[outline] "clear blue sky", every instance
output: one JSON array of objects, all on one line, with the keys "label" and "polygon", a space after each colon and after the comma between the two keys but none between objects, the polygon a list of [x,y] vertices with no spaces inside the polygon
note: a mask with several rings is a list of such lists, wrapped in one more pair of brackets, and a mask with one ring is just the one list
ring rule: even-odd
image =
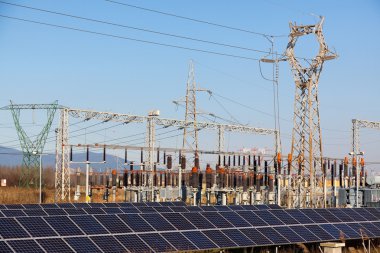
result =
[{"label": "clear blue sky", "polygon": [[[135,42],[32,24],[0,17],[0,80],[1,86],[0,105],[7,105],[10,98],[17,103],[47,103],[57,99],[60,104],[72,107],[146,115],[150,109],[160,109],[162,117],[183,118],[183,108],[176,108],[171,101],[184,95],[189,60],[194,58],[197,84],[203,87],[256,109],[250,110],[218,97],[224,108],[206,94],[200,94],[198,101],[199,108],[230,119],[228,111],[241,123],[261,127],[274,128],[273,117],[260,112],[272,114],[273,101],[271,84],[261,77],[257,61],[238,59]],[[356,118],[380,121],[380,90],[378,74],[380,54],[379,50],[380,38],[376,28],[380,23],[380,2],[375,0],[361,1],[289,1],[285,4],[280,0],[263,1],[200,1],[156,1],[118,0],[118,1],[175,14],[268,34],[285,35],[289,34],[289,22],[294,21],[300,24],[313,24],[318,20],[312,13],[326,16],[324,30],[327,43],[331,49],[335,48],[340,58],[326,63],[320,79],[319,99],[324,149],[324,156],[342,157],[350,151],[351,133],[351,119]],[[102,0],[64,1],[13,1],[9,2],[132,26],[266,51],[271,47],[267,40],[262,36],[233,31],[113,4]],[[261,59],[265,54],[190,41],[79,20],[6,5],[0,3],[0,15],[4,15],[122,36]],[[289,151],[293,112],[294,84],[288,64],[284,62],[280,66],[280,93],[282,142],[284,154]],[[246,147],[272,147],[273,140],[268,137],[246,137],[242,135],[228,135],[226,146],[231,150]],[[362,130],[362,148],[366,153],[367,160],[379,161],[380,131],[372,130]],[[103,141],[143,131],[142,126],[132,126],[127,129],[118,128],[94,134],[93,141]],[[12,121],[10,113],[2,111],[0,115],[1,132],[0,144],[17,138],[16,133],[10,128]],[[300,56],[310,57],[315,54],[317,45],[314,39],[302,39],[296,52]],[[216,136],[205,133],[203,148],[216,148]],[[275,40],[276,50],[282,54],[289,38],[282,37]],[[179,137],[172,139],[168,138],[162,145],[178,146],[181,141]],[[262,72],[270,77],[271,69],[266,65]],[[25,115],[24,123],[32,122],[30,115]],[[54,149],[51,141],[46,149]],[[81,136],[76,142],[85,142]],[[30,131],[38,131],[31,126]]]}]

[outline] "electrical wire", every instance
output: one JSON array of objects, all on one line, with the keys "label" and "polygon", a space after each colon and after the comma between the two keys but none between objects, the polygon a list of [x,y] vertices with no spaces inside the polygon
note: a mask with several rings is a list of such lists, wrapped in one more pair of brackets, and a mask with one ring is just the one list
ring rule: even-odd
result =
[{"label": "electrical wire", "polygon": [[9,5],[28,9],[48,13],[68,17],[87,21],[99,23],[113,26],[136,30],[145,32],[150,33],[177,38],[188,40],[205,43],[215,45],[238,49],[262,53],[270,54],[270,52],[262,50],[255,49],[234,45],[212,41],[194,38],[192,37],[162,32],[148,29],[115,23],[103,20],[101,20],[79,16],[74,15],[66,13],[59,12],[42,9],[29,6],[11,3],[3,1],[0,1],[0,3]]},{"label": "electrical wire", "polygon": [[258,35],[266,37],[286,37],[289,35],[272,35],[253,31],[245,29],[230,26],[216,23],[208,21],[192,18],[179,15],[171,13],[160,11],[152,9],[134,5],[116,1],[112,0],[103,0],[110,3],[111,3],[120,5],[137,9],[150,12],[172,17],[186,20],[195,22],[209,25],[213,26],[230,30],[238,31],[251,34]]},{"label": "electrical wire", "polygon": [[201,49],[182,46],[179,45],[169,44],[153,41],[134,38],[111,34],[99,32],[72,27],[67,26],[59,25],[43,22],[27,19],[9,16],[4,15],[0,15],[0,17],[10,19],[16,20],[24,22],[36,24],[51,27],[81,32],[91,34],[108,37],[118,39],[131,41],[148,44],[179,49],[204,53],[215,55],[222,56],[253,61],[259,61],[260,59],[240,55],[230,54],[220,52]]}]

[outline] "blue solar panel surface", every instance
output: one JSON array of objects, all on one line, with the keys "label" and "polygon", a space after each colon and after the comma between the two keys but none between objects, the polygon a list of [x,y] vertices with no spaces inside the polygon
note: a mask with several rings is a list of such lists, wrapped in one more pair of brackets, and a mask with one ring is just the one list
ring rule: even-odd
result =
[{"label": "blue solar panel surface", "polygon": [[0,205],[0,252],[149,252],[182,251],[253,247],[271,245],[280,245],[298,243],[306,243],[367,238],[380,238],[380,209],[372,208],[293,209],[285,210],[276,205],[208,206],[197,207],[187,206],[182,202],[166,202],[126,203],[90,203],[28,204]]}]

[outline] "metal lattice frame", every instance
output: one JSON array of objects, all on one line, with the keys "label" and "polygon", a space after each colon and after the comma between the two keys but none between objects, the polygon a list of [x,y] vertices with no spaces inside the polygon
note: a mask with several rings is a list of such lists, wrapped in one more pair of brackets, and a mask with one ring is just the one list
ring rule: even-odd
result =
[{"label": "metal lattice frame", "polygon": [[353,137],[352,140],[352,150],[354,154],[356,154],[360,153],[360,131],[359,133],[360,128],[363,128],[380,129],[380,122],[368,121],[367,120],[353,119],[352,122],[353,125],[352,130]]},{"label": "metal lattice frame", "polygon": [[[43,152],[47,137],[56,111],[59,106],[57,101],[50,104],[14,104],[10,100],[10,105],[0,109],[5,110],[10,110],[13,118],[15,127],[19,138],[22,151],[23,155],[23,161],[20,178],[19,179],[19,186],[28,187],[32,184],[37,188],[39,180],[39,175],[38,171],[40,166],[40,156]],[[33,141],[32,141],[23,128],[20,122],[20,110],[47,110],[47,121],[42,129]]]},{"label": "metal lattice frame", "polygon": [[[322,166],[322,144],[319,109],[318,92],[318,87],[319,77],[325,60],[335,59],[336,55],[330,52],[324,40],[322,29],[324,18],[321,16],[321,21],[314,25],[299,26],[290,24],[290,40],[286,51],[287,59],[291,67],[296,86],[294,106],[294,116],[291,151],[293,158],[292,168],[298,172],[300,178],[299,187],[299,206],[309,205],[313,207],[316,203],[315,196],[315,189],[317,185],[316,175],[323,175]],[[310,63],[309,67],[303,67],[299,62],[294,53],[294,48],[299,37],[310,34],[314,34],[319,42],[319,50],[318,54]],[[307,194],[310,194],[310,202],[306,200]]]}]

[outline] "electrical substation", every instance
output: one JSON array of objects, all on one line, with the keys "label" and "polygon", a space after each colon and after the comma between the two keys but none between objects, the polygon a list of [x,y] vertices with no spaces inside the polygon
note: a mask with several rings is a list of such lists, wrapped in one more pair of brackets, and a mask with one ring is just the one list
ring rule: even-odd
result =
[{"label": "electrical substation", "polygon": [[[261,64],[273,64],[273,83],[278,86],[278,70],[280,62],[288,62],[294,82],[294,111],[292,136],[289,143],[281,142],[281,132],[276,118],[275,127],[265,128],[235,123],[221,123],[201,118],[197,105],[197,93],[202,92],[212,95],[214,91],[197,87],[194,62],[190,61],[185,98],[174,101],[176,105],[182,104],[185,109],[184,119],[161,118],[160,110],[151,110],[145,115],[74,108],[54,102],[50,104],[10,104],[0,109],[10,111],[21,144],[23,158],[19,187],[30,189],[42,185],[41,167],[42,157],[49,132],[54,131],[55,152],[55,182],[54,203],[44,203],[40,194],[40,203],[0,204],[0,252],[91,252],[325,252],[355,252],[359,248],[367,252],[378,252],[380,243],[380,177],[369,177],[360,143],[360,128],[380,129],[380,122],[352,118],[352,149],[343,157],[329,157],[323,149],[318,93],[319,79],[326,62],[338,58],[337,54],[329,50],[323,34],[324,17],[320,17],[320,21],[311,25],[290,24],[289,40],[284,55],[275,53],[260,59]],[[109,142],[76,142],[73,128],[78,122],[121,125],[126,129],[131,125],[138,125],[145,140],[140,145]],[[226,148],[225,135],[242,134],[246,136],[266,136],[270,152],[248,149],[232,151]],[[29,137],[20,120],[20,111],[47,111],[47,121],[35,139]],[[303,67],[294,51],[301,36],[314,36],[318,43],[318,54]],[[158,129],[180,132],[181,143],[175,147],[160,145]],[[213,148],[203,148],[199,141],[199,131],[208,131],[215,139]],[[122,154],[115,157],[119,166],[110,168],[108,153]],[[282,145],[288,145],[292,148],[289,154],[282,153]],[[102,195],[102,201],[96,201],[94,195]],[[55,116],[59,125],[52,124]]]}]

